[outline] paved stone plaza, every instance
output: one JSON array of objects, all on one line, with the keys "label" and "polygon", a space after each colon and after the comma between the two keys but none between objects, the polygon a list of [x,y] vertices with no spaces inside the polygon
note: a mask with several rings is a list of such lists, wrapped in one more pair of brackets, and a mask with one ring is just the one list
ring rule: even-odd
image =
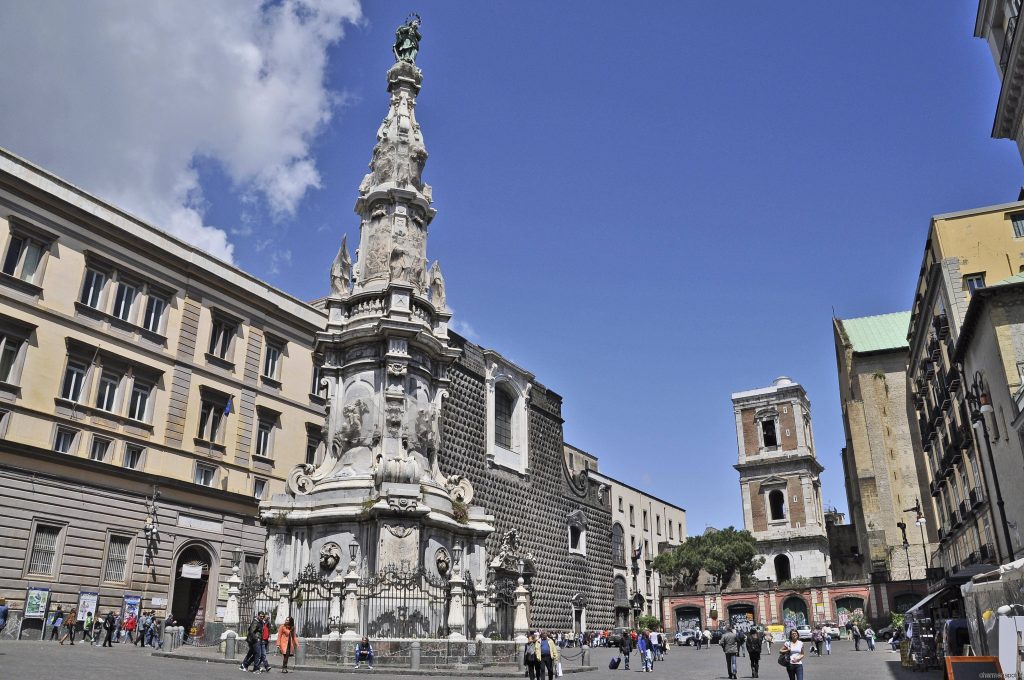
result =
[{"label": "paved stone plaza", "polygon": [[[243,677],[235,664],[155,657],[148,652],[125,645],[107,649],[78,645],[74,647],[34,642],[1,642],[0,647],[0,677],[23,679],[97,680],[105,678],[142,677],[224,679]],[[898,654],[879,649],[874,652],[853,652],[851,643],[844,641],[835,644],[832,656],[808,659],[805,680],[890,680],[939,680],[940,672],[916,673],[899,668]],[[654,673],[644,678],[692,678],[707,679],[726,678],[724,656],[718,648],[698,652],[691,647],[671,650],[664,662],[657,664]],[[597,671],[567,675],[582,680],[606,680],[630,677],[625,670],[610,671],[606,668],[611,650],[596,649],[592,656]],[[762,656],[761,679],[786,679],[785,671],[776,665],[773,656]],[[335,668],[315,670],[300,670],[295,673],[316,678],[325,677],[324,672],[337,672]],[[414,677],[409,675],[393,675],[377,669],[371,675],[381,680]],[[751,677],[748,657],[740,658],[740,678]],[[280,656],[271,658],[275,674],[280,672]],[[632,663],[630,673],[639,672],[640,663]],[[472,672],[460,677],[476,677]],[[360,674],[370,675],[370,671],[362,670]],[[576,650],[567,650],[574,657]]]}]

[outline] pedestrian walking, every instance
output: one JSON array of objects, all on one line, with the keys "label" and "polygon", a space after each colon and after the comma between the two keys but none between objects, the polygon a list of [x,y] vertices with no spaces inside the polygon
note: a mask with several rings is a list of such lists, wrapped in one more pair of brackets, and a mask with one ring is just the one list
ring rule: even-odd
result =
[{"label": "pedestrian walking", "polygon": [[763,642],[761,633],[756,629],[752,629],[746,637],[745,644],[750,661],[752,677],[758,679],[759,669],[759,664]]},{"label": "pedestrian walking", "polygon": [[703,632],[704,642],[705,649],[709,649],[710,647],[712,636],[710,629],[705,628]]},{"label": "pedestrian walking", "polygon": [[83,634],[82,638],[83,644],[87,639],[90,644],[95,644],[95,639],[94,630],[95,620],[92,612],[87,612],[83,624]]},{"label": "pedestrian walking", "polygon": [[127,640],[130,644],[134,644],[134,639],[133,635],[137,628],[137,615],[133,612],[129,612],[125,618],[122,627],[124,634],[122,641]]},{"label": "pedestrian walking", "polygon": [[523,664],[527,672],[529,680],[537,680],[538,670],[537,668],[538,660],[537,639],[532,632],[528,634],[527,639],[523,649]]},{"label": "pedestrian walking", "polygon": [[816,656],[820,657],[822,655],[823,641],[824,643],[823,633],[820,626],[815,628],[814,632],[812,634],[812,640],[814,644],[812,651]]},{"label": "pedestrian walking", "polygon": [[722,637],[719,644],[723,649],[726,658],[728,677],[733,680],[738,677],[737,670],[737,663],[736,659],[739,652],[739,645],[737,636],[732,627],[728,626],[725,633]]},{"label": "pedestrian walking", "polygon": [[103,627],[105,635],[102,647],[112,647],[112,637],[114,633],[116,625],[114,615],[112,611],[108,611],[108,613],[104,619],[103,623]]},{"label": "pedestrian walking", "polygon": [[53,615],[50,622],[51,632],[49,640],[58,640],[60,636],[60,629],[63,623],[64,613],[60,605],[59,604]]},{"label": "pedestrian walking", "polygon": [[625,631],[622,636],[619,645],[619,650],[623,660],[624,670],[630,670],[630,656],[633,648],[632,641],[632,637],[629,631]]},{"label": "pedestrian walking", "polygon": [[875,643],[876,633],[869,624],[864,631],[864,636],[866,640],[869,651],[875,651]]},{"label": "pedestrian walking", "polygon": [[855,646],[854,651],[860,651],[859,646],[862,635],[859,627],[855,622],[851,629],[851,633],[854,640]]},{"label": "pedestrian walking", "polygon": [[638,635],[637,642],[637,649],[642,665],[643,672],[648,672],[652,671],[651,666],[649,653],[650,649],[650,641],[645,631],[641,631]]},{"label": "pedestrian walking", "polygon": [[239,670],[248,671],[250,664],[254,666],[253,670],[258,672],[260,668],[258,663],[259,659],[259,649],[261,637],[263,612],[257,612],[247,627],[246,638],[246,642],[248,646],[248,650],[246,655],[240,665]]},{"label": "pedestrian walking", "polygon": [[787,669],[789,680],[803,680],[804,676],[803,672],[804,644],[799,638],[799,633],[794,628],[790,633],[788,642],[784,643],[781,653],[787,657],[788,662]]},{"label": "pedestrian walking", "polygon": [[[549,637],[547,631],[542,631],[538,645],[539,649],[539,657],[543,668],[538,670],[542,671],[546,670],[548,680],[552,680],[554,676],[554,665],[560,663],[560,655],[557,647]],[[538,680],[543,680],[539,677]]]},{"label": "pedestrian walking", "polygon": [[59,644],[63,645],[65,641],[69,639],[71,645],[74,645],[74,639],[76,631],[77,621],[77,608],[72,608],[64,618],[63,624],[65,629],[65,634],[59,639]]},{"label": "pedestrian walking", "polygon": [[2,634],[7,625],[9,609],[5,598],[0,598],[0,634]]},{"label": "pedestrian walking", "polygon": [[136,646],[144,646],[148,635],[152,620],[149,612],[142,612],[137,622],[137,631],[135,643]]},{"label": "pedestrian walking", "polygon": [[284,623],[279,626],[277,633],[277,644],[283,659],[282,669],[282,673],[288,673],[288,662],[290,657],[296,654],[299,644],[299,640],[295,631],[294,622],[293,617],[287,617]]},{"label": "pedestrian walking", "polygon": [[824,642],[826,656],[831,654],[831,647],[832,635],[830,629],[826,629],[824,632]]}]

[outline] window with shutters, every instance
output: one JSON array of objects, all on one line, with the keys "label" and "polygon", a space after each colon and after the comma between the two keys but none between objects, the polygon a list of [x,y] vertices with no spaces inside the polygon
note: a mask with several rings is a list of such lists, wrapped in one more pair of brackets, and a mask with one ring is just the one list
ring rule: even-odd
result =
[{"label": "window with shutters", "polygon": [[123,281],[119,281],[116,287],[113,311],[112,312],[114,316],[129,323],[133,322],[133,313],[138,290],[136,286]]},{"label": "window with shutters", "polygon": [[136,380],[133,386],[129,404],[128,418],[143,422],[149,422],[149,406],[152,387],[145,383],[140,382]]},{"label": "window with shutters", "polygon": [[145,448],[135,444],[126,444],[124,456],[124,467],[128,469],[139,470],[143,469]]},{"label": "window with shutters", "polygon": [[33,537],[27,573],[33,575],[50,576],[54,575],[58,550],[62,527],[57,525],[37,524]]},{"label": "window with shutters", "polygon": [[265,347],[262,373],[262,377],[266,383],[267,379],[272,383],[279,383],[281,376],[281,367],[283,352],[283,343],[268,339]]},{"label": "window with shutters", "polygon": [[131,538],[127,536],[111,534],[109,538],[103,581],[122,583],[126,581],[129,550]]},{"label": "window with shutters", "polygon": [[231,363],[233,359],[233,341],[238,329],[237,322],[215,314],[212,319],[208,356]]},{"label": "window with shutters", "polygon": [[69,454],[74,453],[78,431],[70,428],[58,427],[55,436],[53,450],[59,453],[65,453]]},{"label": "window with shutters", "polygon": [[84,364],[69,361],[65,371],[61,392],[61,397],[66,400],[78,403],[81,397],[86,375],[86,367]]},{"label": "window with shutters", "polygon": [[210,487],[214,486],[216,474],[216,468],[208,465],[197,463],[195,468],[194,483],[200,485]]},{"label": "window with shutters", "polygon": [[114,412],[117,406],[117,398],[122,376],[105,369],[101,375],[95,405],[98,409],[110,412]]},{"label": "window with shutters", "polygon": [[13,382],[15,364],[18,358],[22,343],[20,339],[6,334],[0,333],[0,382]]},{"label": "window with shutters", "polygon": [[88,268],[86,272],[79,301],[84,305],[96,309],[100,309],[102,305],[102,293],[107,280],[107,274],[96,269]]},{"label": "window with shutters", "polygon": [[93,435],[92,444],[90,450],[90,460],[102,462],[107,459],[112,446],[112,441],[106,438]]},{"label": "window with shutters", "polygon": [[39,232],[23,230],[20,225],[13,229],[7,246],[2,265],[2,272],[14,281],[23,282],[32,286],[40,286],[45,262],[54,237]]},{"label": "window with shutters", "polygon": [[155,334],[159,334],[162,332],[165,312],[167,305],[166,299],[154,292],[150,292],[147,298],[146,306],[143,321],[143,327],[148,331]]}]

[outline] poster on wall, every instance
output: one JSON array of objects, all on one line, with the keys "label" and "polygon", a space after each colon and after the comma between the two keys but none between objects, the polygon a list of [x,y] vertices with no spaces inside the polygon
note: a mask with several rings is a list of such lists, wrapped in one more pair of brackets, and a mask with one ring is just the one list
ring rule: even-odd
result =
[{"label": "poster on wall", "polygon": [[141,596],[124,595],[121,616],[122,614],[122,621],[126,619],[129,615],[138,616],[141,600]]},{"label": "poster on wall", "polygon": [[50,591],[48,588],[28,588],[25,603],[24,618],[41,619],[45,618],[49,599]]},{"label": "poster on wall", "polygon": [[77,609],[77,619],[83,622],[88,614],[95,616],[98,602],[98,592],[88,592],[80,591]]}]

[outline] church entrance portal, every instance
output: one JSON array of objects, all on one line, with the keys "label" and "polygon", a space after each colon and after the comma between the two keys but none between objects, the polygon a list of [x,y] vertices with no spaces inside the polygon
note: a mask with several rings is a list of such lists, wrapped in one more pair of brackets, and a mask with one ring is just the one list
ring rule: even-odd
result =
[{"label": "church entrance portal", "polygon": [[175,577],[171,613],[180,625],[184,627],[185,633],[188,638],[203,636],[205,627],[207,590],[212,559],[208,550],[194,544],[183,551],[179,556],[175,564]]}]

